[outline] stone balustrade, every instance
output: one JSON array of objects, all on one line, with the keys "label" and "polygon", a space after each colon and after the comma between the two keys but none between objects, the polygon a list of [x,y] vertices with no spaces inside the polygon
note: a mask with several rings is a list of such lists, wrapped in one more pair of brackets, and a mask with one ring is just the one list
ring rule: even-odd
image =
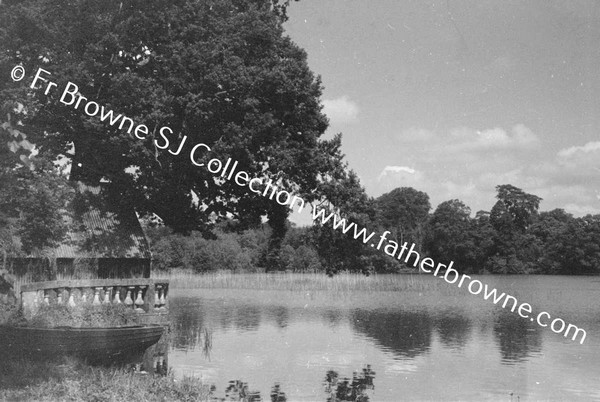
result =
[{"label": "stone balustrade", "polygon": [[167,321],[168,306],[169,281],[161,279],[134,278],[132,279],[101,279],[53,281],[22,284],[20,291],[20,301],[25,319],[30,319],[36,312],[42,303],[51,304],[66,304],[73,306],[89,303],[94,305],[109,304],[123,304],[133,309],[140,314],[140,323],[161,323]]}]

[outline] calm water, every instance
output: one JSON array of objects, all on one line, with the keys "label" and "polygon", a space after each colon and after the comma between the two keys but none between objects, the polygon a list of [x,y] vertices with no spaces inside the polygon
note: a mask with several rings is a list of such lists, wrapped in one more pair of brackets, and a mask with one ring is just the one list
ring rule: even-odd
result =
[{"label": "calm water", "polygon": [[[366,307],[359,303],[334,303],[337,307],[327,307],[327,303],[289,303],[303,295],[281,292],[261,292],[260,300],[243,293],[236,297],[219,295],[218,291],[174,291],[171,298],[172,330],[169,364],[177,375],[194,374],[217,387],[216,396],[223,397],[229,380],[247,381],[250,390],[259,392],[267,401],[272,388],[277,382],[290,401],[326,401],[325,383],[327,371],[334,370],[342,379],[370,365],[374,373],[373,388],[366,391],[371,401],[435,400],[600,400],[600,278],[544,277],[485,277],[478,278],[543,310],[585,329],[587,333],[586,342],[581,345],[497,307],[490,307],[490,303],[469,294],[464,297],[464,303],[475,303],[476,308],[462,309],[456,300],[441,300],[440,308],[420,306],[403,307],[398,301],[402,295],[389,294]],[[433,292],[425,297],[446,298]]]}]

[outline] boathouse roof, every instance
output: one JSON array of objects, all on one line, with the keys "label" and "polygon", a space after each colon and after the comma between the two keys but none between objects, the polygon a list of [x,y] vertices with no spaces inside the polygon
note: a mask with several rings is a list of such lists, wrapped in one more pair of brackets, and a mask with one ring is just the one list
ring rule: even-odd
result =
[{"label": "boathouse roof", "polygon": [[147,240],[134,209],[121,206],[116,209],[105,197],[100,186],[90,186],[78,182],[74,204],[70,211],[65,211],[64,218],[69,227],[66,237],[55,249],[46,250],[44,257],[62,259],[103,258],[136,259],[151,259],[151,251]]},{"label": "boathouse roof", "polygon": [[122,207],[116,208],[104,197],[100,186],[90,186],[78,182],[78,193],[76,197],[81,199],[93,197],[93,202],[82,202],[84,207],[76,207],[69,218],[71,226],[66,239],[55,250],[55,258],[127,258],[150,259],[151,254],[149,245],[135,212],[133,208]]}]

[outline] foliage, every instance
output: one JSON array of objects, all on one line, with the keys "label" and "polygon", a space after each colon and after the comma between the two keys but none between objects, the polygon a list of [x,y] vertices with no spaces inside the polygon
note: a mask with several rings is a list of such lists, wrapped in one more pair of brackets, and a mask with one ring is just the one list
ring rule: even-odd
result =
[{"label": "foliage", "polygon": [[600,274],[600,235],[599,216],[588,215],[580,218],[575,218],[561,209],[538,213],[540,198],[510,185],[497,186],[499,199],[489,213],[480,210],[474,219],[469,216],[467,207],[458,200],[448,201],[440,204],[428,222],[426,248],[429,254],[436,259],[444,256],[455,261],[455,269],[479,272],[482,268],[491,273],[505,274],[528,273],[559,274]]},{"label": "foliage", "polygon": [[498,231],[513,230],[524,232],[534,220],[536,218],[541,198],[531,194],[526,193],[520,189],[509,184],[496,186],[498,202],[494,207],[490,216],[491,222]]},{"label": "foliage", "polygon": [[537,238],[542,248],[542,254],[540,258],[540,264],[544,267],[543,272],[554,274],[560,273],[561,268],[565,261],[564,244],[570,240],[566,235],[570,225],[574,222],[573,216],[560,209],[556,209],[548,212],[541,212],[536,222],[531,226],[529,231]]},{"label": "foliage", "polygon": [[425,193],[414,189],[410,187],[403,187],[397,188],[388,193],[384,194],[377,198],[376,203],[378,211],[378,223],[381,228],[391,231],[397,241],[401,244],[405,242],[414,243],[420,246],[422,244],[424,236],[424,226],[427,220],[430,207],[429,196]]},{"label": "foliage", "polygon": [[367,402],[370,400],[366,391],[369,389],[374,389],[374,378],[376,373],[372,370],[369,364],[359,373],[354,371],[352,380],[347,378],[341,379],[336,371],[332,370],[327,371],[325,381],[325,390],[328,395],[327,402],[333,402],[351,401],[354,402]]},{"label": "foliage", "polygon": [[490,221],[497,234],[495,245],[495,254],[488,260],[486,267],[493,273],[519,273],[532,272],[535,268],[539,253],[535,236],[528,233],[529,226],[537,219],[539,203],[542,199],[509,184],[496,187],[498,200],[490,212]]},{"label": "foliage", "polygon": [[229,401],[252,402],[258,402],[262,401],[259,391],[250,391],[247,383],[240,380],[231,380],[228,385],[225,391],[225,399],[223,400]]},{"label": "foliage", "polygon": [[[153,251],[154,260],[153,265],[154,269],[165,271],[176,269],[191,269],[198,273],[219,271],[246,272],[265,270],[265,257],[269,247],[270,227],[264,226],[260,228],[244,230],[240,232],[227,232],[225,227],[217,228],[214,238],[207,239],[195,231],[191,236],[185,236],[173,233],[167,228],[147,228]],[[287,236],[283,240],[282,250],[278,258],[281,270],[291,270],[296,272],[313,271],[318,271],[322,269],[321,262],[312,242],[311,233],[308,228],[291,228]]]},{"label": "foliage", "polygon": [[[323,186],[324,200],[314,207],[322,209],[327,214],[334,212],[343,217],[348,223],[353,222],[358,230],[362,228],[374,228],[376,213],[374,202],[366,193],[354,171],[347,171],[339,159],[340,164],[336,170],[338,176],[324,183]],[[360,272],[372,265],[371,259],[376,258],[372,249],[353,237],[353,229],[344,234],[339,230],[333,228],[330,223],[324,225],[317,219],[314,223],[312,237],[323,267],[332,275],[340,271],[347,271]]]},{"label": "foliage", "polygon": [[470,267],[466,267],[471,271],[477,273],[482,271],[486,263],[494,252],[495,245],[497,238],[497,234],[490,222],[489,213],[484,211],[480,211],[476,214],[475,218],[470,220],[469,232],[469,236],[473,249],[471,249],[472,258]]},{"label": "foliage", "polygon": [[120,368],[106,368],[89,366],[77,360],[66,358],[64,362],[38,362],[5,360],[0,368],[0,400],[71,401],[137,401],[141,402],[178,401],[190,402],[210,400],[210,387],[194,376],[177,379],[171,374],[166,376],[152,375],[142,375]]},{"label": "foliage", "polygon": [[[209,157],[205,151],[194,159],[204,162],[213,157],[225,161],[230,157],[239,162],[238,169],[265,180],[273,179],[278,185],[310,201],[319,196],[313,191],[331,167],[330,141],[320,139],[328,124],[320,106],[321,82],[308,68],[305,52],[284,35],[282,26],[289,1],[269,0],[138,1],[95,0],[59,1],[38,0],[26,2],[6,1],[0,4],[0,70],[3,74],[19,63],[32,75],[40,66],[52,74],[49,78],[59,86],[46,95],[43,88],[32,90],[22,83],[2,82],[0,89],[3,99],[23,101],[29,112],[21,121],[35,142],[53,158],[66,154],[72,161],[72,178],[93,184],[104,178],[110,182],[109,190],[123,199],[133,201],[138,212],[155,212],[175,232],[210,231],[213,216],[222,219],[231,215],[248,225],[258,225],[262,216],[268,215],[273,224],[273,235],[282,239],[287,209],[230,181],[217,180],[211,172],[190,163],[190,150],[200,141],[213,148]],[[149,133],[142,139],[83,113],[83,103],[77,110],[60,102],[60,92],[68,82],[76,83],[85,98],[148,127]],[[164,132],[170,144],[159,133],[163,126],[173,130]]]},{"label": "foliage", "polygon": [[574,219],[572,217],[562,224],[557,232],[560,237],[559,241],[545,244],[546,248],[546,254],[559,261],[556,267],[556,273],[565,274],[587,274],[598,273],[600,270],[600,215],[588,215],[583,217]]},{"label": "foliage", "polygon": [[428,221],[426,231],[425,247],[428,251],[428,255],[436,261],[450,260],[454,261],[459,270],[468,268],[476,264],[474,251],[475,247],[470,231],[471,222],[470,219],[470,208],[457,199],[440,203]]},{"label": "foliage", "polygon": [[24,323],[24,319],[19,308],[16,303],[0,303],[0,325],[21,325]]},{"label": "foliage", "polygon": [[[35,146],[27,140],[27,136],[18,129],[13,117],[8,112],[7,121],[0,126],[0,142],[7,143],[8,148],[0,147],[1,160],[0,165],[0,252],[15,254],[24,254],[41,253],[45,248],[57,245],[65,236],[68,228],[64,218],[66,205],[72,200],[73,192],[66,179],[55,167],[44,158],[33,153]],[[18,235],[20,244],[14,240]],[[14,111],[22,110],[22,105]]]},{"label": "foliage", "polygon": [[[188,236],[173,233],[157,238],[151,235],[154,260],[153,265],[155,269],[166,271],[179,268],[190,268],[197,272],[208,272],[222,270],[229,270],[233,272],[244,271],[251,271],[257,269],[261,258],[262,248],[252,240],[246,231],[241,234],[227,233],[217,231],[215,239],[205,239],[197,231]],[[151,233],[154,229],[146,230]]]},{"label": "foliage", "polygon": [[286,402],[287,400],[286,394],[281,389],[281,385],[277,383],[272,387],[270,395],[271,399],[271,402]]},{"label": "foliage", "polygon": [[[394,212],[405,214],[412,209],[418,211],[419,220],[413,220],[423,233],[405,232],[423,236],[422,253],[438,261],[454,261],[453,268],[460,272],[479,273],[483,271],[501,274],[530,273],[563,274],[587,274],[600,273],[600,217],[590,215],[577,219],[561,210],[537,213],[537,209],[530,209],[528,215],[520,212],[513,216],[503,202],[498,201],[491,212],[479,211],[473,218],[468,206],[456,199],[442,202],[423,224],[421,220],[428,206],[426,194],[408,188],[391,192],[403,204],[394,206],[388,195],[375,201],[366,196],[355,175],[350,171],[340,183],[327,183],[329,195],[339,204],[324,202],[319,207],[327,209],[327,214],[338,210],[334,206],[341,205],[351,212],[344,218],[379,234],[386,228],[403,230],[402,221]],[[270,227],[265,225],[252,229],[244,229],[235,221],[226,221],[219,225],[214,238],[206,239],[197,233],[190,237],[178,235],[165,228],[152,228],[148,230],[154,251],[154,267],[162,270],[191,269],[197,272],[213,272],[225,270],[233,272],[265,271],[270,245]],[[345,234],[330,225],[316,223],[312,228],[288,226],[277,260],[276,269],[297,272],[325,272],[332,274],[343,271],[370,273],[400,272],[401,263],[353,238],[353,229]],[[531,196],[511,185],[512,195],[517,194],[536,201],[538,197]],[[516,216],[526,216],[529,223],[526,227],[518,226]],[[419,207],[405,205],[407,199],[423,201]],[[375,205],[389,205],[386,215],[375,209]],[[385,215],[392,220],[386,224]]]}]

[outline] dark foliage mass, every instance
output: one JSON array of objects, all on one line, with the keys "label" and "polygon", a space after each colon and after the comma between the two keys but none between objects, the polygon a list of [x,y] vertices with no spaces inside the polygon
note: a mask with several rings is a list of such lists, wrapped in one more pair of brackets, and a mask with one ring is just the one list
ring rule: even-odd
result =
[{"label": "dark foliage mass", "polygon": [[[273,230],[268,261],[277,262],[289,210],[235,183],[218,179],[206,169],[194,165],[190,160],[193,147],[201,142],[212,150],[193,154],[196,163],[205,163],[213,157],[225,162],[229,157],[238,162],[237,169],[266,182],[270,180],[309,202],[322,198],[324,185],[342,172],[339,135],[329,141],[321,138],[328,124],[320,103],[321,81],[308,68],[305,52],[284,35],[283,26],[289,1],[273,0],[154,0],[150,1],[92,0],[59,1],[37,0],[23,2],[8,0],[0,3],[0,75],[8,78],[14,65],[21,65],[28,72],[26,81],[16,82],[6,79],[0,81],[1,116],[19,106],[18,121],[30,144],[34,144],[49,161],[61,155],[71,161],[70,179],[94,185],[103,179],[115,200],[132,205],[142,214],[157,214],[175,232],[185,234],[197,231],[209,236],[214,223],[232,216],[245,227],[256,227],[264,216]],[[139,136],[124,127],[85,113],[95,105],[111,110],[147,127]],[[68,105],[61,101],[61,95],[69,83],[74,83],[86,100]],[[28,86],[38,68],[46,69],[45,77],[57,85],[46,92],[46,83],[40,80],[37,90]],[[96,103],[86,110],[87,101]]]}]

